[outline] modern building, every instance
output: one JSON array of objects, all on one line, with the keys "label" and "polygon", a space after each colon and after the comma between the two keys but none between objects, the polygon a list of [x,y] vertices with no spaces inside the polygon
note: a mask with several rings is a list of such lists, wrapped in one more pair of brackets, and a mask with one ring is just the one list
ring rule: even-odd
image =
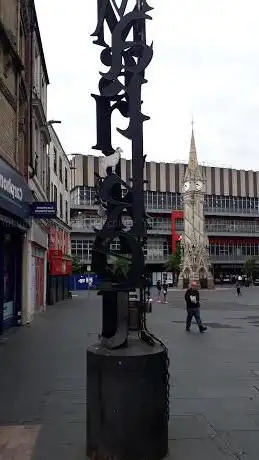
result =
[{"label": "modern building", "polygon": [[[222,274],[238,272],[242,269],[245,259],[251,257],[259,257],[259,172],[251,170],[240,170],[207,166],[201,166],[202,173],[206,180],[206,190],[204,206],[205,224],[206,231],[209,238],[209,253],[215,279]],[[187,164],[181,163],[166,163],[146,162],[144,169],[144,178],[148,181],[145,187],[145,203],[152,229],[148,230],[148,240],[145,248],[146,262],[150,271],[160,277],[165,263],[171,253],[175,251],[176,245],[183,232],[183,207],[182,186]],[[95,203],[94,172],[100,173],[100,158],[92,155],[78,155],[73,158],[72,164],[71,218],[72,232],[71,239],[72,255],[79,257],[83,264],[90,265],[91,261],[91,250],[94,238],[93,227],[101,226],[101,220],[97,215],[97,207]],[[130,185],[130,180],[132,168],[130,160],[122,159],[121,164],[122,179]],[[114,249],[119,248],[119,241],[112,244]],[[157,280],[154,274],[153,281]]]},{"label": "modern building", "polygon": [[50,201],[57,203],[57,218],[49,223],[49,228],[48,275],[48,288],[47,292],[48,302],[50,304],[68,297],[69,288],[68,277],[72,270],[70,234],[71,230],[70,223],[70,194],[71,184],[70,163],[57,134],[51,123],[49,129],[51,140],[49,147],[49,172],[50,194]]},{"label": "modern building", "polygon": [[30,12],[25,1],[9,0],[0,3],[0,334],[10,327],[21,323],[22,311],[27,301],[27,286],[25,277],[27,261],[24,256],[27,238],[30,226],[28,204],[34,199],[27,183],[28,175],[29,112],[29,68]]}]

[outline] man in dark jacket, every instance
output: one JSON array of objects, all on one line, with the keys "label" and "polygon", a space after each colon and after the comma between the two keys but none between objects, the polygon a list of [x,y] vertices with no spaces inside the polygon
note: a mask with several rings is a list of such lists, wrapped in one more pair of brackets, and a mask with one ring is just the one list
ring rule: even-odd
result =
[{"label": "man in dark jacket", "polygon": [[191,287],[186,291],[185,296],[186,305],[187,309],[186,330],[186,331],[190,331],[191,324],[193,316],[194,316],[200,331],[202,333],[207,330],[207,327],[203,325],[200,316],[200,301],[199,292],[197,288],[197,283],[193,280]]},{"label": "man in dark jacket", "polygon": [[157,302],[161,302],[161,291],[162,289],[161,282],[162,281],[158,280],[156,285],[157,291]]}]

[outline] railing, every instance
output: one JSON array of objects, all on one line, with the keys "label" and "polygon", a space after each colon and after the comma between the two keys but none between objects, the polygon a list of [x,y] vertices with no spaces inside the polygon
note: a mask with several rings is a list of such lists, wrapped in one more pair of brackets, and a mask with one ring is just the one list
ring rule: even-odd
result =
[{"label": "railing", "polygon": [[[233,233],[240,234],[259,235],[259,226],[257,223],[249,224],[245,222],[243,223],[212,223],[206,222],[206,230],[208,234],[219,233]],[[90,233],[94,233],[94,228],[101,229],[106,219],[100,218],[90,217],[80,218],[80,217],[71,221],[72,229],[74,231],[82,231]],[[148,232],[149,234],[160,233],[171,234],[172,229],[171,226],[171,221],[168,219],[163,222],[159,221],[155,219],[149,219],[148,222],[149,227]],[[132,221],[127,218],[123,219],[123,223],[126,229],[132,227]],[[184,225],[183,221],[181,222],[177,222],[176,231],[181,233],[184,229]]]},{"label": "railing", "polygon": [[[81,217],[71,220],[72,231],[80,230],[91,233],[94,231],[94,228],[101,229],[106,219],[101,218],[89,217],[80,218]],[[171,222],[169,219],[161,222],[154,219],[148,219],[148,227],[149,225],[148,233],[171,233]],[[132,221],[126,218],[122,220],[123,224],[126,228],[130,228],[132,225]]]},{"label": "railing", "polygon": [[214,255],[216,254],[211,254],[210,257],[211,262],[218,262],[218,263],[222,262],[243,263],[248,257],[252,257],[247,255],[241,254],[233,253],[231,254],[222,254]]},{"label": "railing", "polygon": [[[210,215],[214,214],[223,216],[228,215],[255,216],[259,216],[259,212],[258,208],[249,208],[227,207],[213,207],[205,206],[204,211],[205,215]],[[145,202],[145,205],[147,212],[162,213],[170,213],[174,210],[182,210],[183,208],[182,203],[174,203],[163,201],[155,203],[150,203]],[[96,203],[94,199],[87,199],[83,200],[71,199],[71,208],[86,209],[96,209],[97,207]]]},{"label": "railing", "polygon": [[220,207],[211,207],[205,206],[204,211],[205,215],[211,214],[222,215],[240,215],[244,216],[247,215],[254,216],[258,216],[259,218],[259,210],[256,208],[248,208],[228,207],[224,207],[226,208]]},{"label": "railing", "polygon": [[242,223],[208,223],[207,221],[206,226],[206,231],[209,233],[215,232],[216,233],[231,233],[235,232],[236,233],[253,234],[258,234],[259,232],[259,225],[255,224],[248,225],[246,222]]},{"label": "railing", "polygon": [[[211,254],[210,257],[210,261],[213,263],[234,263],[241,264],[245,262],[245,260],[250,256],[246,255],[234,253],[233,253],[231,254],[217,254],[219,255]],[[153,263],[164,264],[167,262],[169,255],[163,255],[162,250],[160,253],[154,254],[150,253],[145,256],[145,259],[147,263]],[[91,264],[91,257],[87,258],[85,258],[81,259],[81,262],[85,264]],[[258,264],[259,262],[259,256],[257,256],[258,260]]]},{"label": "railing", "polygon": [[[161,263],[165,264],[167,261],[169,256],[165,256],[161,253],[162,254],[147,254],[145,257],[146,262],[149,263]],[[79,258],[80,260],[80,263],[87,264],[91,264],[91,257],[87,258],[84,258],[80,259],[81,258],[77,256],[79,255],[74,254],[74,256]]]}]

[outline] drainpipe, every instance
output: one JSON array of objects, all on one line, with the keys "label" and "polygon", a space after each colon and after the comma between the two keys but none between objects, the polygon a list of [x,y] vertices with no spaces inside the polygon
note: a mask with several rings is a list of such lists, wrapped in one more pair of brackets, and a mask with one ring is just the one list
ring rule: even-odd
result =
[{"label": "drainpipe", "polygon": [[33,170],[33,176],[34,174],[33,152],[33,103],[32,105],[33,97],[33,89],[34,67],[34,61],[33,57],[34,45],[33,47],[34,41],[34,4],[33,0],[31,0],[30,5],[30,115],[29,113],[30,121],[30,136],[29,157],[29,165]]},{"label": "drainpipe", "polygon": [[[20,99],[19,95],[20,91],[20,76],[18,73],[16,81],[16,120],[15,141],[15,159],[14,157],[16,169],[20,171],[20,165],[17,164],[19,156],[19,129],[20,107]],[[20,19],[21,15],[21,0],[18,0],[17,5],[17,52],[19,56],[20,54],[20,31],[21,23]]]}]

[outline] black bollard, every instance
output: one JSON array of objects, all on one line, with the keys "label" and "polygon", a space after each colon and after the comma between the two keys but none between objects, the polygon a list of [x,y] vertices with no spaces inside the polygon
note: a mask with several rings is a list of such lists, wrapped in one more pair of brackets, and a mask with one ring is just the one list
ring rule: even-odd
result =
[{"label": "black bollard", "polygon": [[167,352],[159,345],[152,347],[137,339],[129,338],[128,347],[123,349],[109,350],[98,343],[88,349],[87,358],[87,454],[90,459],[99,460],[109,459],[124,460],[161,460],[168,454],[168,419],[167,395],[168,389],[167,358]]}]

